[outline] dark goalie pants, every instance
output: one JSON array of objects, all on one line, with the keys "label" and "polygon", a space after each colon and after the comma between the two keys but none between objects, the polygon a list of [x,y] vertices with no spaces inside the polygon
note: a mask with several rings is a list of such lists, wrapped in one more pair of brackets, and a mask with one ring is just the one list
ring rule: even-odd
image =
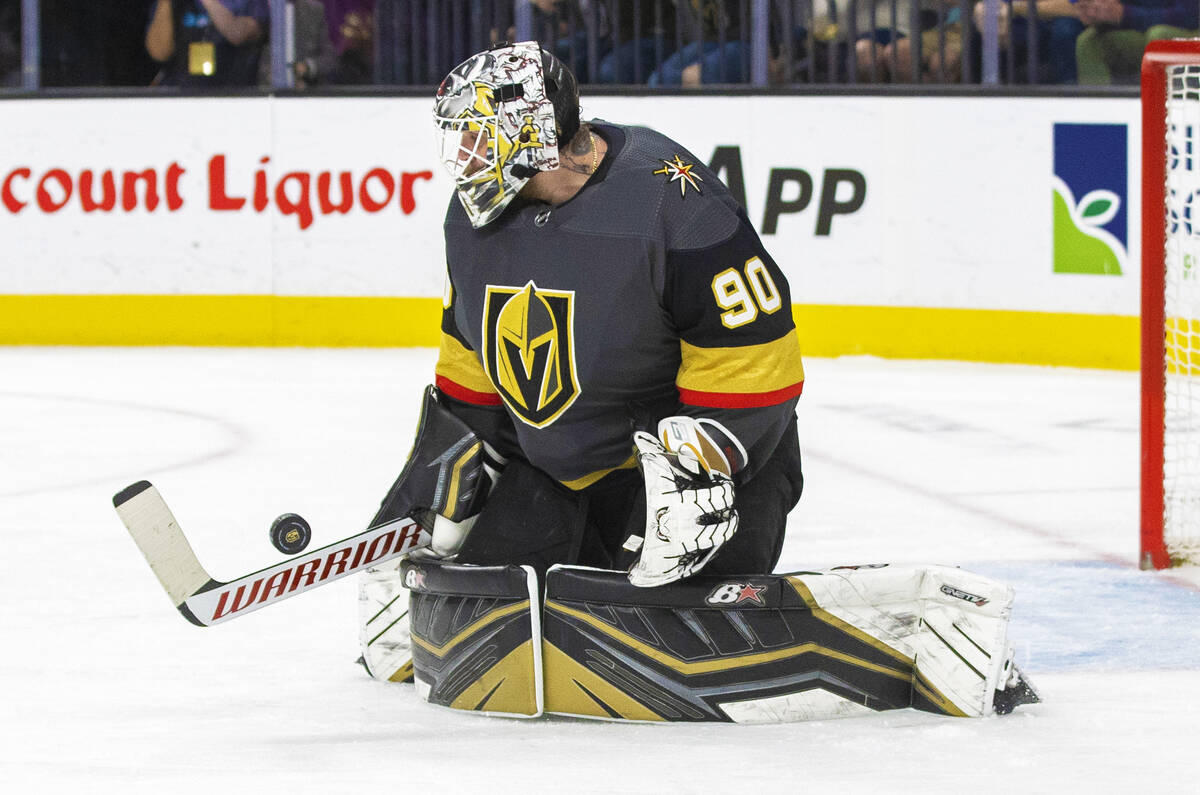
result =
[{"label": "dark goalie pants", "polygon": [[[485,565],[514,564],[531,566],[541,575],[553,564],[573,564],[619,570],[627,569],[637,555],[621,548],[630,535],[642,536],[645,526],[645,490],[640,470],[616,470],[592,486],[578,492],[572,492],[526,462],[516,459],[509,463],[493,489],[476,524],[457,557],[455,562]],[[764,574],[772,572],[781,554],[787,515],[800,498],[803,482],[796,424],[794,416],[773,454],[749,481],[737,487],[735,505],[739,515],[738,530],[705,568],[704,574]]]}]

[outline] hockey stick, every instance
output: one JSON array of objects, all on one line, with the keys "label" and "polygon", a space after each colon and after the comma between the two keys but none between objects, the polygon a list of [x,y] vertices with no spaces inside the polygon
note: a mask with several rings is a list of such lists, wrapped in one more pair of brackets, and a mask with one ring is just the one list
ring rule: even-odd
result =
[{"label": "hockey stick", "polygon": [[213,579],[200,563],[178,523],[156,488],[147,481],[138,481],[113,497],[114,507],[171,600],[186,619],[198,626],[210,626],[245,614],[430,544],[430,534],[412,519],[403,517],[386,522],[307,554],[298,556],[227,582]]}]

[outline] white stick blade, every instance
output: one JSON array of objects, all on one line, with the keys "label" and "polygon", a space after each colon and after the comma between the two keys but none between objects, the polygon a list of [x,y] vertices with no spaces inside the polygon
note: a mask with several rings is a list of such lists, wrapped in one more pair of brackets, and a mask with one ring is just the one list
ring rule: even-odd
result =
[{"label": "white stick blade", "polygon": [[114,506],[133,539],[176,607],[181,606],[188,598],[210,582],[211,578],[200,563],[170,510],[156,488],[147,481],[139,481],[113,497]]}]

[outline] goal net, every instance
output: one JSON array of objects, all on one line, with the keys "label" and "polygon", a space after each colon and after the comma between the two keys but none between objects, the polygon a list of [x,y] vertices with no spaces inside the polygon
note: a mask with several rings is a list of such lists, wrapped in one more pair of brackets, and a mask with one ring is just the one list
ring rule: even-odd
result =
[{"label": "goal net", "polygon": [[1200,40],[1154,41],[1144,55],[1142,73],[1143,151],[1142,315],[1141,382],[1142,401],[1141,564],[1145,569],[1200,563]]}]

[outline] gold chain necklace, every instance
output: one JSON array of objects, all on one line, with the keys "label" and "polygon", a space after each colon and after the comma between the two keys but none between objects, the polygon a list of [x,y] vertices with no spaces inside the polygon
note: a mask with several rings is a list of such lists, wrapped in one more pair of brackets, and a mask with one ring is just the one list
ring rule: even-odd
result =
[{"label": "gold chain necklace", "polygon": [[595,138],[594,133],[589,130],[589,137],[591,142],[593,155],[592,162],[592,167],[590,173],[594,174],[598,167],[598,149]]}]

